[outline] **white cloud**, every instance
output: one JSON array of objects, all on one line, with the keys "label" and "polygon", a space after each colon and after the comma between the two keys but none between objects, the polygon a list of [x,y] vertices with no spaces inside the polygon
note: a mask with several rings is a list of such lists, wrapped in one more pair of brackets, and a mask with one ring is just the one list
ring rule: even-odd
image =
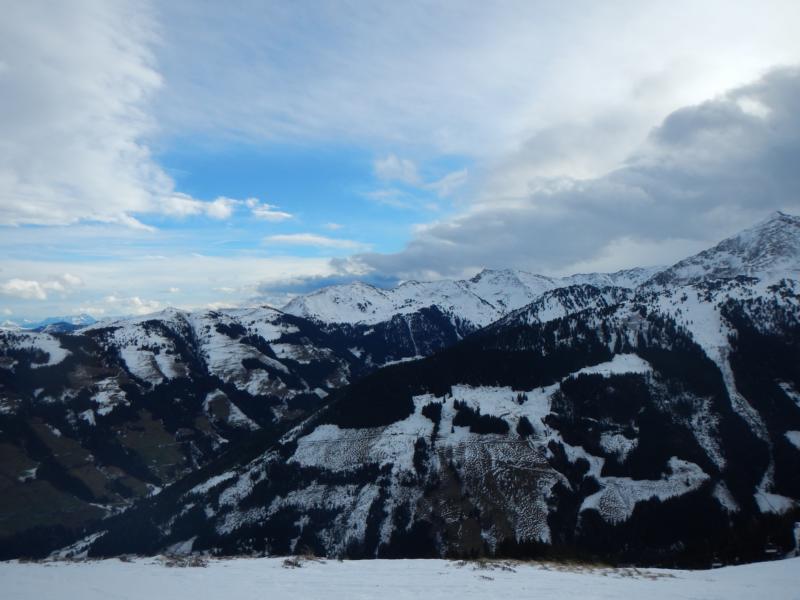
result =
[{"label": "white cloud", "polygon": [[439,179],[426,184],[424,187],[434,191],[440,197],[445,197],[449,196],[456,190],[464,185],[469,177],[467,168],[456,171],[450,172]]},{"label": "white cloud", "polygon": [[346,239],[332,238],[311,233],[297,233],[295,234],[282,234],[272,235],[265,238],[264,242],[268,244],[281,245],[300,246],[335,249],[363,249],[365,244],[355,241]]},{"label": "white cloud", "polygon": [[237,206],[245,206],[255,218],[272,222],[279,222],[293,218],[292,214],[279,210],[276,206],[261,202],[256,198],[248,198],[244,200],[239,200],[221,196],[210,202],[198,200],[186,194],[175,192],[161,200],[160,212],[180,218],[190,216],[204,215],[211,218],[219,220],[230,219]]},{"label": "white cloud", "polygon": [[420,177],[418,173],[417,168],[413,161],[406,159],[400,158],[393,154],[380,159],[376,159],[373,163],[374,172],[376,177],[382,180],[389,181],[395,181],[414,186],[420,184]]},{"label": "white cloud", "polygon": [[180,193],[173,193],[162,199],[160,205],[160,212],[167,215],[181,218],[189,216],[205,215],[211,218],[219,220],[224,220],[231,217],[236,206],[242,204],[242,201],[224,197],[219,197],[210,202],[198,200],[186,194]]},{"label": "white cloud", "polygon": [[84,220],[119,223],[144,229],[139,216],[151,213],[179,217],[202,215],[218,220],[230,218],[238,201],[223,197],[207,202],[176,192],[174,182],[151,155],[150,143],[159,130],[151,112],[153,99],[164,81],[156,66],[154,50],[161,42],[159,25],[146,2],[85,0],[67,4],[33,0],[5,6],[0,24],[0,45],[3,109],[0,113],[0,225],[41,224],[45,225],[66,224]]},{"label": "white cloud", "polygon": [[144,299],[138,296],[131,296],[127,297],[114,295],[104,297],[104,301],[107,306],[101,314],[128,315],[140,315],[152,313],[162,309],[166,306],[157,300],[150,300]]},{"label": "white cloud", "polygon": [[257,200],[253,199],[249,199],[248,204],[254,217],[271,222],[279,222],[291,219],[293,215],[287,212],[279,210],[278,207],[267,203],[261,203]]},{"label": "white cloud", "polygon": [[83,281],[78,277],[69,273],[66,273],[61,276],[43,281],[32,280],[17,278],[10,279],[0,285],[0,294],[24,299],[47,300],[49,292],[55,292],[65,294],[71,291],[72,289],[83,285]]},{"label": "white cloud", "polygon": [[61,278],[67,286],[74,287],[83,285],[83,281],[80,277],[73,275],[69,273],[64,273]]},{"label": "white cloud", "polygon": [[227,219],[233,214],[233,208],[237,202],[229,198],[220,197],[209,203],[206,209],[206,213],[209,217],[220,220]]},{"label": "white cloud", "polygon": [[[230,256],[193,256],[187,253],[169,253],[164,261],[153,261],[140,254],[125,241],[115,253],[98,260],[90,249],[89,258],[83,259],[70,253],[60,260],[22,259],[10,258],[3,261],[4,285],[10,279],[34,281],[46,295],[46,299],[34,301],[15,295],[3,295],[3,304],[21,318],[39,319],[47,316],[85,312],[97,316],[120,315],[154,311],[170,306],[192,309],[206,307],[209,303],[219,302],[221,293],[213,288],[228,288],[236,291],[224,295],[226,305],[247,303],[262,282],[283,281],[292,277],[312,277],[332,274],[334,269],[326,257],[301,258],[290,256],[265,257],[242,254]],[[43,288],[42,283],[57,280],[64,286],[64,281],[49,275],[60,268],[79,276],[84,285],[71,288],[65,293],[49,292]],[[35,231],[44,242],[50,234],[50,229],[40,229]],[[119,235],[134,238],[132,230],[117,227]],[[32,233],[20,231],[29,237]],[[31,286],[35,295],[37,287]]]},{"label": "white cloud", "polygon": [[229,308],[235,308],[239,305],[236,303],[232,303],[229,301],[218,301],[214,302],[209,302],[202,307],[209,310],[217,310]]},{"label": "white cloud", "polygon": [[[795,162],[800,150],[800,67],[774,70],[752,84],[736,88],[709,101],[673,111],[620,167],[600,177],[583,179],[534,177],[526,182],[527,193],[510,196],[489,196],[472,204],[453,217],[419,227],[406,248],[395,254],[370,253],[353,257],[352,262],[380,274],[401,279],[455,276],[485,267],[513,267],[550,274],[599,269],[613,270],[650,262],[665,264],[712,244],[766,216],[772,209],[800,213],[800,175]],[[762,108],[757,113],[740,105],[743,98]]]},{"label": "white cloud", "polygon": [[0,293],[5,295],[12,296],[24,299],[31,299],[44,300],[47,298],[47,294],[39,282],[32,280],[26,280],[13,278],[0,285]]},{"label": "white cloud", "polygon": [[375,175],[383,181],[402,184],[402,187],[387,187],[363,192],[361,195],[378,204],[391,207],[410,210],[437,210],[441,207],[435,202],[430,201],[430,191],[440,198],[445,198],[450,196],[467,182],[469,174],[468,169],[464,168],[444,175],[437,179],[427,181],[419,175],[416,167],[411,161],[397,158],[394,154],[386,158],[375,161]]},{"label": "white cloud", "polygon": [[344,226],[341,224],[333,222],[329,222],[324,224],[323,227],[324,228],[331,231],[341,230]]},{"label": "white cloud", "polygon": [[414,209],[418,207],[419,203],[410,193],[396,188],[385,188],[383,189],[373,190],[365,192],[362,195],[369,200],[377,204],[402,209]]},{"label": "white cloud", "polygon": [[[796,130],[780,105],[755,88],[704,112],[739,127],[741,135],[700,123],[703,110],[678,114],[652,138],[649,150],[634,152],[647,132],[678,106],[696,104],[755,77],[776,63],[792,64],[800,60],[799,5],[793,0],[644,3],[633,0],[548,7],[523,0],[455,8],[449,3],[380,3],[371,7],[322,5],[312,12],[276,2],[263,10],[233,10],[211,3],[201,11],[185,0],[149,6],[132,0],[77,0],[68,4],[33,0],[5,5],[0,25],[0,89],[0,224],[59,224],[87,220],[141,227],[142,214],[228,219],[239,211],[272,223],[292,219],[292,213],[253,198],[201,200],[178,192],[170,175],[156,160],[150,148],[169,151],[173,135],[190,141],[199,133],[216,148],[233,141],[267,145],[289,142],[315,153],[319,142],[328,152],[331,142],[379,157],[371,167],[384,188],[371,193],[373,200],[405,208],[426,208],[433,196],[458,196],[460,215],[419,228],[407,250],[399,254],[358,256],[358,269],[435,276],[484,265],[550,269],[618,263],[630,252],[660,257],[685,240],[715,237],[749,222],[768,206],[796,207],[795,156],[770,163],[760,159],[794,144]],[[62,297],[105,310],[102,298],[115,289],[114,298],[203,305],[219,301],[212,288],[231,287],[237,302],[259,282],[276,276],[324,276],[334,269],[326,260],[284,256],[265,259],[251,230],[252,250],[225,257],[197,256],[227,252],[238,229],[220,227],[200,238],[186,231],[122,232],[97,240],[87,224],[58,229],[62,252],[52,250],[50,230],[5,227],[0,246],[30,236],[43,243],[26,245],[28,255],[5,250],[2,287],[16,315],[35,310],[66,313]],[[301,232],[268,243],[352,251],[364,250],[358,242]],[[423,167],[444,162],[471,167],[443,175]],[[84,286],[53,275],[67,269],[80,276]],[[92,258],[82,260],[69,254],[77,247]],[[706,142],[685,139],[693,130]]]},{"label": "white cloud", "polygon": [[[659,3],[624,0],[614,3],[549,4],[514,0],[502,3],[379,3],[365,10],[359,5],[322,5],[311,14],[290,4],[272,5],[267,11],[228,10],[222,5],[208,5],[201,15],[191,2],[170,2],[161,10],[170,29],[163,53],[164,72],[170,83],[159,100],[159,112],[167,126],[176,130],[226,131],[255,140],[329,140],[370,143],[370,147],[395,149],[419,164],[432,152],[500,160],[555,127],[571,129],[569,142],[561,145],[556,134],[545,136],[558,146],[560,163],[575,170],[563,174],[579,177],[597,176],[624,158],[649,128],[676,106],[697,102],[753,78],[771,66],[797,61],[800,44],[796,31],[800,7],[794,0],[718,0]],[[557,168],[543,151],[544,166],[528,165],[533,174]],[[405,170],[401,159],[391,160],[402,178],[413,179],[413,169]],[[581,141],[604,150],[599,156],[583,152]],[[609,125],[625,116],[624,130]]]},{"label": "white cloud", "polygon": [[0,23],[0,54],[7,65],[2,75],[3,103],[0,121],[0,224],[36,223],[41,224],[67,223],[85,219],[135,224],[133,213],[155,210],[154,199],[171,190],[172,182],[152,159],[144,139],[154,131],[154,124],[146,114],[147,102],[162,83],[151,50],[155,37],[155,24],[143,5],[85,0],[77,3],[23,2],[5,5]]}]

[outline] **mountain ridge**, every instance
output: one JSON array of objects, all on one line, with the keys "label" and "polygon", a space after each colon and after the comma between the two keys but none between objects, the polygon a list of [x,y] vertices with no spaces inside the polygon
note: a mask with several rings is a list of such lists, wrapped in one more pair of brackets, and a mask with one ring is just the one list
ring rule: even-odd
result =
[{"label": "mountain ridge", "polygon": [[[561,278],[549,277],[511,269],[485,269],[471,278],[462,280],[440,280],[427,282],[409,281],[389,289],[382,289],[360,282],[327,287],[293,299],[281,309],[285,312],[330,323],[370,324],[384,321],[393,315],[412,312],[426,306],[437,305],[446,312],[452,312],[480,327],[484,326],[508,313],[533,301],[549,290],[582,283],[636,287],[662,267],[638,267],[611,273],[577,274]],[[360,295],[363,289],[369,290],[369,296],[366,300]]]},{"label": "mountain ridge", "polygon": [[[658,284],[646,268],[608,275],[576,275],[559,288],[549,279],[531,276],[544,290],[530,302],[511,310],[530,290],[515,270],[485,271],[473,278],[471,289],[460,282],[406,283],[399,298],[377,306],[391,317],[375,323],[328,323],[267,308],[193,312],[170,309],[159,314],[93,325],[74,333],[7,332],[0,335],[0,386],[17,394],[19,405],[0,404],[0,422],[34,431],[10,439],[0,426],[0,452],[9,446],[24,451],[32,434],[54,445],[48,426],[72,440],[77,429],[96,437],[108,427],[150,427],[207,449],[214,436],[197,432],[194,409],[212,421],[212,433],[233,436],[224,457],[187,450],[198,464],[176,478],[164,477],[162,493],[132,500],[123,514],[87,523],[91,534],[71,552],[102,556],[183,550],[216,553],[294,553],[305,547],[327,556],[588,556],[611,561],[703,565],[717,557],[757,559],[770,543],[789,549],[791,525],[800,513],[800,379],[800,290],[795,217],[777,215],[665,270],[675,277]],[[51,459],[37,453],[22,461],[12,489],[65,481],[52,476],[53,469],[28,472]],[[73,389],[75,401],[59,386],[36,390],[39,380],[67,381],[101,365],[100,375]],[[452,310],[462,301],[472,308],[489,306],[501,317],[480,328],[470,312],[463,320]],[[386,301],[386,293],[364,284],[366,312]],[[114,369],[122,369],[121,391],[104,384]],[[293,395],[310,401],[298,412],[285,411]],[[80,467],[65,465],[70,478],[86,478]],[[441,302],[419,308],[432,297],[431,289],[441,293]],[[93,447],[97,463],[116,460]],[[142,416],[125,412],[140,406],[156,413]],[[649,544],[642,547],[642,531],[651,531]],[[340,373],[325,385],[326,371]],[[603,285],[617,280],[636,287]]]}]

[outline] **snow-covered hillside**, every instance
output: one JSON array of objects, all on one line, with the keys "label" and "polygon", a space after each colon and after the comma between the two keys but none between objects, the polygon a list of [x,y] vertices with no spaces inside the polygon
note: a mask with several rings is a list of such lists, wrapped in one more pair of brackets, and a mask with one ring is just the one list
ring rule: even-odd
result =
[{"label": "snow-covered hillside", "polygon": [[200,567],[180,567],[181,560],[157,558],[76,563],[0,563],[4,600],[37,600],[45,598],[68,600],[149,600],[157,597],[175,600],[238,600],[267,597],[271,600],[349,600],[357,598],[381,598],[385,600],[427,599],[545,598],[549,600],[617,600],[625,598],[645,598],[649,600],[750,600],[756,596],[777,600],[798,599],[797,581],[800,559],[791,559],[703,571],[598,567],[557,563],[485,562],[462,562],[438,560],[396,560],[350,561],[302,560],[288,562],[279,558],[248,558],[213,560]]}]

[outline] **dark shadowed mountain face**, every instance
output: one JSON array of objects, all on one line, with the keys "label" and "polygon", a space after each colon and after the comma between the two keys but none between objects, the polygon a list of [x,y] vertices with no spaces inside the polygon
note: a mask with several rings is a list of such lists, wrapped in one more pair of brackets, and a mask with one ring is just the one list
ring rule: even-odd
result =
[{"label": "dark shadowed mountain face", "polygon": [[[372,323],[322,320],[319,315],[338,311],[344,291],[313,296],[314,321],[274,312],[256,318],[246,311],[176,316],[168,329],[187,343],[169,346],[172,335],[142,319],[116,328],[94,326],[76,335],[6,341],[4,387],[26,390],[2,409],[24,433],[2,442],[27,458],[53,422],[65,439],[80,439],[69,426],[95,431],[119,410],[141,408],[179,444],[169,448],[191,448],[184,472],[149,480],[123,464],[123,474],[156,487],[179,478],[155,496],[142,492],[129,510],[78,530],[97,515],[66,525],[80,541],[63,554],[113,555],[132,552],[289,553],[310,551],[331,556],[369,557],[476,556],[569,556],[638,563],[696,565],[761,558],[768,549],[788,550],[795,544],[791,525],[800,518],[800,291],[795,219],[779,215],[667,270],[669,279],[653,278],[634,289],[614,286],[601,276],[543,290],[532,301],[509,312],[512,295],[484,294],[505,301],[504,317],[468,336],[478,325],[453,311],[453,301]],[[52,402],[60,384],[44,387],[36,373],[54,373],[65,382],[90,355],[108,368],[118,366],[124,398],[106,401],[94,391]],[[86,491],[74,485],[83,471],[64,463],[64,453],[52,451],[32,458],[46,469],[21,464],[11,498],[19,497],[18,486],[40,484],[92,506]],[[228,413],[214,413],[210,405],[222,397],[258,430],[238,435]],[[30,548],[41,553],[69,535],[49,540],[41,531]],[[215,436],[226,439],[227,452],[203,451],[202,441],[213,446]],[[44,407],[65,405],[63,422],[41,412]],[[143,464],[155,475],[171,461]],[[117,466],[98,452],[99,470]],[[108,436],[127,449],[125,433]],[[177,439],[181,427],[193,431],[187,440]],[[203,417],[210,433],[189,421]],[[769,253],[744,250],[772,247]]]},{"label": "dark shadowed mountain face", "polygon": [[[669,293],[618,294],[619,302],[608,305],[610,291],[586,286],[571,291],[583,300],[577,312],[550,319],[532,309],[514,314],[451,348],[426,359],[385,368],[336,393],[333,400],[311,418],[256,455],[188,482],[103,525],[105,532],[89,544],[89,554],[148,553],[183,547],[223,554],[246,552],[292,553],[309,548],[320,554],[356,557],[518,555],[558,554],[661,564],[705,564],[715,558],[730,560],[761,557],[767,544],[792,547],[791,525],[797,517],[800,418],[797,362],[800,357],[800,299],[796,283],[786,281],[761,289],[757,282],[733,280],[721,286],[692,285]],[[131,531],[148,531],[134,539]]]},{"label": "dark shadowed mountain face", "polygon": [[56,539],[64,531],[128,508],[135,500],[152,494],[251,437],[270,439],[271,432],[304,417],[319,407],[331,391],[386,363],[425,355],[451,344],[475,328],[431,307],[370,326],[316,323],[266,308],[219,311],[193,314],[173,310],[141,318],[98,324],[76,331],[48,326],[41,331],[0,330],[0,542],[7,555],[41,547],[41,540]]}]

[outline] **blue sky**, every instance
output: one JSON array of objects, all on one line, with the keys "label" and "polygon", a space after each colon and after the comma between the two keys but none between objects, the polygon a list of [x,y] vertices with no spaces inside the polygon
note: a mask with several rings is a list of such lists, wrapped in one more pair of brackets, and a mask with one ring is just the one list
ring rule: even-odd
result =
[{"label": "blue sky", "polygon": [[[379,252],[396,252],[402,249],[415,223],[446,216],[453,211],[452,197],[440,197],[435,191],[400,180],[382,179],[376,172],[374,154],[362,148],[342,145],[297,146],[286,144],[260,144],[237,142],[216,145],[189,140],[175,140],[168,149],[156,158],[183,192],[197,198],[215,198],[221,196],[237,198],[258,198],[293,216],[289,219],[253,224],[251,216],[240,211],[225,224],[237,230],[237,235],[225,240],[225,249],[253,250],[269,235],[314,232],[319,235],[351,240]],[[426,167],[431,181],[466,168],[470,161],[465,157],[439,157]],[[182,223],[162,218],[143,222],[163,228],[193,227],[204,230],[203,236],[214,236],[215,224],[199,219]],[[325,248],[306,246],[292,250],[303,255],[316,256]],[[207,250],[205,238],[198,237],[198,242]]]},{"label": "blue sky", "polygon": [[87,312],[97,317],[150,312],[172,305],[189,309],[283,302],[293,295],[327,284],[361,279],[385,286],[404,280],[468,276],[483,268],[510,267],[551,274],[668,263],[704,247],[775,210],[800,211],[800,183],[793,167],[800,146],[797,122],[800,6],[792,1],[569,2],[296,2],[152,2],[77,0],[73,3],[34,0],[0,7],[0,321]]}]

